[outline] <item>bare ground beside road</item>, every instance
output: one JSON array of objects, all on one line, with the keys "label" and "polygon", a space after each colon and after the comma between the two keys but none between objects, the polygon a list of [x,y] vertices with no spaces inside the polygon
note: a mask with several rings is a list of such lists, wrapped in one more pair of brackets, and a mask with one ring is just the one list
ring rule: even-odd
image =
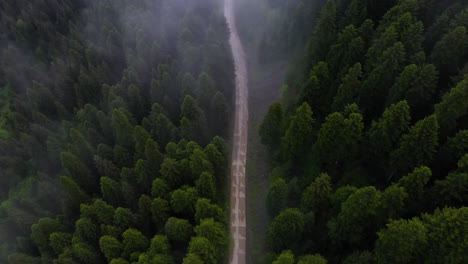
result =
[{"label": "bare ground beside road", "polygon": [[[260,138],[258,133],[260,125],[271,103],[279,99],[281,87],[286,67],[286,63],[281,63],[271,64],[267,66],[258,64],[254,61],[249,61],[248,65],[249,69],[249,102],[250,108],[249,135],[247,155],[247,169],[246,173],[247,191],[247,203],[246,207],[247,213],[247,264],[258,264],[267,253],[266,234],[270,221],[266,205],[266,199],[269,188],[269,178],[270,166],[269,161],[272,155],[266,147],[260,143]],[[257,57],[252,55],[247,57],[253,59]]]}]

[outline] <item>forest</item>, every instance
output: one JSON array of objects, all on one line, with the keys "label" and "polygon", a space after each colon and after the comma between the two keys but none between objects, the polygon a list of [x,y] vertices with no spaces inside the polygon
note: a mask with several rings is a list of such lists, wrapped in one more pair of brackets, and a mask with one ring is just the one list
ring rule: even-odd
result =
[{"label": "forest", "polygon": [[22,264],[43,263],[67,264],[80,263],[218,263],[227,257],[228,237],[225,186],[229,147],[223,138],[230,130],[234,74],[227,29],[222,10],[222,4],[213,0],[194,1],[184,0],[140,0],[136,1],[92,0],[6,0],[0,2],[0,168],[0,263]]},{"label": "forest", "polygon": [[[1,0],[0,5],[0,264],[216,264],[221,263],[242,264],[360,264],[467,263],[468,253],[468,1],[462,0],[115,0]],[[266,175],[252,175],[257,150],[247,147],[245,178],[266,177],[264,208],[266,233],[254,229],[262,214],[251,210],[256,190],[242,194],[247,208],[247,242],[254,235],[261,237],[265,250],[258,259],[252,260],[255,245],[240,250],[234,246],[232,189],[232,183],[236,137],[235,118],[239,114],[238,73],[232,41],[233,28],[226,22],[228,3],[234,3],[236,27],[247,55],[247,68],[268,68],[277,63],[286,64],[280,87],[267,87],[281,94],[258,123],[249,125],[248,137],[265,145]],[[247,112],[257,113],[255,92]],[[231,258],[236,250],[247,256],[247,261]],[[254,92],[260,84],[253,82],[247,87]],[[262,80],[253,69],[247,76]]]},{"label": "forest", "polygon": [[[269,147],[271,155],[270,185],[266,203],[272,221],[268,229],[268,246],[271,253],[265,256],[262,263],[290,264],[321,263],[465,263],[468,259],[468,104],[468,3],[463,1],[401,0],[353,0],[335,1],[329,0],[324,2],[311,28],[309,21],[302,18],[314,16],[313,1],[268,1],[272,9],[279,13],[278,28],[285,28],[278,33],[286,42],[281,45],[269,45],[269,50],[289,49],[290,54],[298,53],[291,65],[282,90],[282,99],[272,104],[259,129],[262,143]],[[289,40],[300,41],[303,30],[311,30],[302,45],[291,45]],[[270,39],[264,39],[260,43],[270,43]]]}]

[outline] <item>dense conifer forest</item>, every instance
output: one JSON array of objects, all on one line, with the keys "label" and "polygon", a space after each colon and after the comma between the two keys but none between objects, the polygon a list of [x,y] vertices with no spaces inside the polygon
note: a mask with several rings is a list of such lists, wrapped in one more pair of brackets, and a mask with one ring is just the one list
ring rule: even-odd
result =
[{"label": "dense conifer forest", "polygon": [[[352,0],[336,1],[328,0],[323,6],[312,26],[302,18],[315,15],[310,11],[315,1],[269,1],[270,7],[284,17],[278,27],[288,29],[279,33],[284,41],[301,37],[296,32],[310,30],[306,41],[294,51],[300,54],[290,68],[281,100],[272,104],[259,130],[262,142],[269,146],[272,155],[269,194],[266,202],[272,221],[268,233],[268,244],[272,253],[264,258],[264,263],[367,263],[466,263],[468,256],[468,146],[468,6],[467,1],[397,0],[376,1],[370,0]],[[292,2],[301,7],[290,13],[284,12]],[[270,43],[269,38],[261,43]]]},{"label": "dense conifer forest", "polygon": [[[230,200],[230,162],[236,134],[232,132],[236,112],[236,73],[223,0],[1,0],[0,5],[0,264],[202,264],[235,263],[229,258],[233,250]],[[248,66],[268,67],[278,62],[289,65],[281,88],[281,98],[272,103],[262,122],[249,135],[255,134],[268,151],[268,183],[265,187],[265,243],[268,251],[252,263],[295,264],[369,264],[468,263],[468,0],[233,0],[238,31],[246,50]],[[244,229],[256,234],[248,220]],[[248,192],[243,198],[249,207]],[[256,112],[255,105],[250,105],[250,112]],[[253,177],[248,169],[244,177]]]},{"label": "dense conifer forest", "polygon": [[28,1],[6,0],[0,2],[0,149],[0,263],[22,264],[37,263],[114,263],[217,263],[227,258],[228,237],[225,189],[228,147],[223,139],[229,132],[232,104],[234,73],[222,3],[218,1],[158,0],[118,1],[110,0],[38,0]]}]

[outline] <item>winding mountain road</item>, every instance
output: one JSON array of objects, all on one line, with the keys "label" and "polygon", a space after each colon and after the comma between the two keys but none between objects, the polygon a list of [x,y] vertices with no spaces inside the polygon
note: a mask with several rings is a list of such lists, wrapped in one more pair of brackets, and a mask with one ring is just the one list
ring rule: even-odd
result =
[{"label": "winding mountain road", "polygon": [[238,34],[235,22],[234,8],[233,3],[236,0],[225,0],[224,13],[230,32],[230,43],[235,66],[236,79],[235,82],[236,95],[235,118],[231,169],[231,179],[230,228],[233,241],[233,247],[230,258],[230,264],[246,264],[246,197],[245,176],[248,130],[248,120],[249,116],[248,111],[248,80],[247,65],[244,50]]}]

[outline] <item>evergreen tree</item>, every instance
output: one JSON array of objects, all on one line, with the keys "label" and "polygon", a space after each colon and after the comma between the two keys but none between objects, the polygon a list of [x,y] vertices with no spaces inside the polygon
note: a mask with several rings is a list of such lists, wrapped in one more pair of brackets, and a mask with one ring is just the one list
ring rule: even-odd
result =
[{"label": "evergreen tree", "polygon": [[261,143],[272,147],[276,147],[280,142],[283,131],[282,129],[283,125],[284,110],[280,102],[274,102],[270,107],[260,127],[260,131],[259,131],[261,139]]},{"label": "evergreen tree", "polygon": [[350,68],[348,73],[342,78],[342,82],[338,89],[337,93],[333,100],[332,109],[335,112],[342,111],[346,105],[355,103],[359,103],[358,94],[359,96],[359,90],[361,86],[362,70],[361,64],[357,63],[352,67]]},{"label": "evergreen tree", "polygon": [[459,120],[463,117],[467,115],[468,111],[468,77],[466,77],[446,94],[443,96],[442,100],[439,104],[435,105],[435,112],[438,121],[441,127],[441,134],[442,138],[448,136],[452,134],[456,128]]},{"label": "evergreen tree", "polygon": [[285,209],[286,209],[287,204],[288,192],[288,186],[286,182],[282,178],[278,178],[271,183],[267,197],[267,207],[271,216],[275,216],[276,215]]},{"label": "evergreen tree", "polygon": [[301,240],[304,227],[304,215],[297,209],[290,209],[290,208],[283,211],[277,216],[274,219],[269,229],[268,234],[269,240],[274,251],[279,252],[286,248],[290,248],[295,245]]},{"label": "evergreen tree", "polygon": [[319,61],[325,59],[331,45],[334,41],[336,37],[337,32],[336,17],[336,6],[333,0],[329,0],[322,9],[318,18],[316,24],[313,35],[313,41],[310,45],[310,52],[309,57],[314,61]]},{"label": "evergreen tree", "polygon": [[432,115],[416,123],[407,134],[402,137],[400,141],[400,147],[391,153],[393,163],[396,169],[406,172],[411,168],[427,164],[432,161],[433,158],[438,146],[438,141],[439,125],[436,116]]},{"label": "evergreen tree", "polygon": [[310,146],[312,142],[313,138],[313,126],[314,120],[312,117],[312,111],[307,103],[303,103],[301,106],[296,109],[296,112],[290,123],[282,142],[284,145],[286,152],[291,159],[297,160],[302,158],[306,151]]},{"label": "evergreen tree", "polygon": [[424,250],[427,244],[427,229],[419,219],[413,219],[409,220],[403,220],[393,221],[388,224],[386,229],[378,233],[378,238],[376,246],[376,255],[378,263],[413,263],[421,261]]}]

